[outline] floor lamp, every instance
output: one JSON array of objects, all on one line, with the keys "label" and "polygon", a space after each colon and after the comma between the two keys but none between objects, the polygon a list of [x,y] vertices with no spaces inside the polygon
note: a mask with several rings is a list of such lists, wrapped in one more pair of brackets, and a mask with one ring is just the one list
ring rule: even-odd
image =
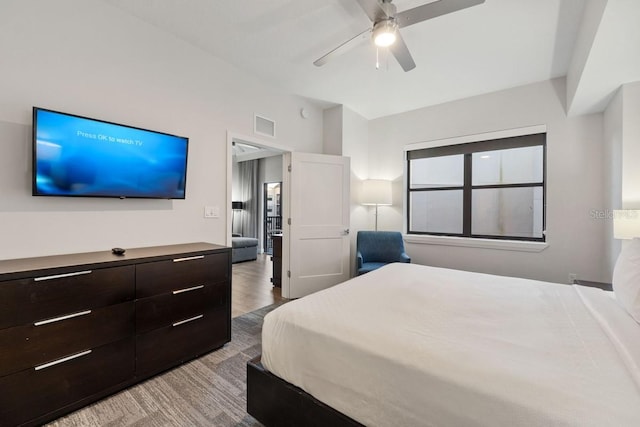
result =
[{"label": "floor lamp", "polygon": [[361,204],[369,206],[375,206],[375,231],[378,231],[378,206],[392,206],[392,192],[391,181],[375,179],[370,179],[362,181],[362,195]]},{"label": "floor lamp", "polygon": [[236,211],[244,209],[243,208],[243,202],[239,201],[232,201],[232,235],[234,231],[234,223]]}]

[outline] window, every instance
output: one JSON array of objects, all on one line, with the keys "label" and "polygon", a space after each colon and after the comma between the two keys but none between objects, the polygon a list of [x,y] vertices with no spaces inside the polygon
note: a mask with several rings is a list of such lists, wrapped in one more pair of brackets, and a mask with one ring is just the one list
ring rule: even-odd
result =
[{"label": "window", "polygon": [[535,134],[453,145],[407,151],[407,207],[408,233],[481,238],[535,241],[544,241],[545,211],[546,133]]}]

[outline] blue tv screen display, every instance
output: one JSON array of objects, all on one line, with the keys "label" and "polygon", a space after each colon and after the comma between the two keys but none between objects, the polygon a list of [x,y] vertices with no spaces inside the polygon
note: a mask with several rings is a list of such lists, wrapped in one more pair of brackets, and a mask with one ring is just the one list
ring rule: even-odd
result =
[{"label": "blue tv screen display", "polygon": [[111,123],[34,107],[33,112],[33,196],[76,196],[99,197],[185,199],[188,138]]}]

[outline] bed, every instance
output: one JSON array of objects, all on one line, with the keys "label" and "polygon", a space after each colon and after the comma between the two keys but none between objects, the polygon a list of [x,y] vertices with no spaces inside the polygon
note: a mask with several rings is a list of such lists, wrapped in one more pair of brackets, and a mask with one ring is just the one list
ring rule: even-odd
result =
[{"label": "bed", "polygon": [[396,263],[301,299],[287,303],[265,316],[261,360],[253,360],[248,367],[248,412],[267,425],[486,426],[640,426],[640,326],[610,292],[597,289],[415,265]]}]

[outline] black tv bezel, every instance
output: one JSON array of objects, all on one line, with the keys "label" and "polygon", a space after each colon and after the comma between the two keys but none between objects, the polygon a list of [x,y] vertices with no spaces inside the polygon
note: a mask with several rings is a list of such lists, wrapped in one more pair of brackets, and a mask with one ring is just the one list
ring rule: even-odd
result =
[{"label": "black tv bezel", "polygon": [[[103,198],[112,199],[141,199],[164,200],[185,200],[186,196],[188,167],[189,143],[189,138],[182,136],[129,125],[83,116],[40,107],[33,106],[32,111],[32,196],[41,197]],[[36,166],[37,160],[36,156],[37,150],[37,111],[44,111],[87,120],[138,130],[184,139],[186,142],[185,152],[184,177],[184,191],[182,197],[139,196],[127,196],[112,194],[114,195],[94,194],[46,194],[38,193],[37,188],[37,170]]]}]

